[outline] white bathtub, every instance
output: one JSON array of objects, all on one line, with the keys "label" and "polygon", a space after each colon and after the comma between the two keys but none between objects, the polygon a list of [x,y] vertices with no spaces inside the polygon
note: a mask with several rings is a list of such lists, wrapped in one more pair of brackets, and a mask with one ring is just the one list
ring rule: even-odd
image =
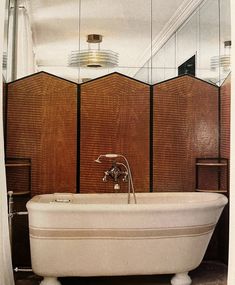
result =
[{"label": "white bathtub", "polygon": [[176,274],[170,282],[174,285],[190,285],[191,280],[187,273],[198,266],[201,262],[216,224],[228,199],[223,195],[212,193],[191,193],[137,193],[138,204],[127,204],[127,194],[59,194],[41,195],[33,197],[27,204],[29,215],[30,243],[33,272],[44,277],[41,284],[46,285],[60,284],[56,277],[69,276],[100,276],[154,274]]}]

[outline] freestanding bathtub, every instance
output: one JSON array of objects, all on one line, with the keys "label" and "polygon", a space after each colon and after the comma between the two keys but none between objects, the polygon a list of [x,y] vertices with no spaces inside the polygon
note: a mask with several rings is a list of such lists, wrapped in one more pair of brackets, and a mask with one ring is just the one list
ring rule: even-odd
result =
[{"label": "freestanding bathtub", "polygon": [[137,204],[127,204],[127,194],[55,194],[34,196],[27,204],[29,215],[29,222],[32,268],[35,273],[44,277],[40,285],[51,285],[60,284],[56,277],[69,276],[99,276],[155,274],[175,274],[171,281],[172,285],[188,285],[192,282],[187,272],[198,266],[201,262],[216,224],[228,199],[223,195],[212,193],[173,193],[137,193]]}]

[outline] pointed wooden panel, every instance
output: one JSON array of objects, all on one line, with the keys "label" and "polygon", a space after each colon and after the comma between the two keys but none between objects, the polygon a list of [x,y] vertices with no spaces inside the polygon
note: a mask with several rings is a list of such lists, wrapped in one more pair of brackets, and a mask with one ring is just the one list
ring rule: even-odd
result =
[{"label": "pointed wooden panel", "polygon": [[7,112],[7,147],[6,156],[17,158],[31,158],[31,185],[32,195],[45,193],[62,192],[76,192],[76,170],[77,136],[77,85],[44,73],[39,73],[29,77],[10,83],[8,87]]},{"label": "pointed wooden panel", "polygon": [[[153,124],[153,173],[154,191],[195,191],[195,157],[218,157],[218,88],[212,85],[195,78],[188,76],[183,76],[155,85],[154,88]],[[207,184],[216,188],[215,182],[209,179]]]},{"label": "pointed wooden panel", "polygon": [[[128,158],[133,174],[133,178],[136,191],[149,191],[149,112],[150,108],[149,103],[149,86],[118,74],[114,74],[86,83],[81,86],[81,119],[80,138],[80,192],[113,192],[114,185],[112,181],[105,183],[102,180],[104,172],[110,168],[113,160],[103,159],[101,164],[93,162],[100,154],[113,153],[123,154]],[[127,183],[121,182],[121,191],[127,192]]]}]

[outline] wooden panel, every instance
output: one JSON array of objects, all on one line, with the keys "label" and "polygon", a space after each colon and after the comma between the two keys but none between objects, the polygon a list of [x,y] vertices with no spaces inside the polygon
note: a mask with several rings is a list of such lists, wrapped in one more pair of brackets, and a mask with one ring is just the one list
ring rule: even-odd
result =
[{"label": "wooden panel", "polygon": [[7,134],[7,157],[26,158],[31,158],[31,169],[32,195],[44,193],[63,192],[76,192],[76,165],[77,111],[77,85],[44,73],[37,74],[11,83],[8,87]]},{"label": "wooden panel", "polygon": [[[195,191],[195,157],[214,157],[218,156],[218,88],[190,76],[183,76],[158,84],[154,86],[153,127],[153,183],[154,191]],[[211,181],[212,184],[218,181]]]},{"label": "wooden panel", "polygon": [[22,193],[22,191],[29,192],[30,192],[30,168],[28,167],[20,167],[8,168],[7,166],[6,171],[7,191],[12,191],[15,193]]},{"label": "wooden panel", "polygon": [[[113,192],[113,182],[111,181],[104,183],[102,179],[105,170],[108,170],[111,166],[111,160],[103,159],[101,164],[93,162],[100,154],[113,153],[123,154],[128,158],[133,174],[133,178],[136,191],[149,191],[149,86],[118,74],[113,74],[91,82],[86,83],[81,86],[81,125],[80,132],[81,139],[80,154],[80,192]],[[121,191],[127,192],[127,183],[121,182]]]},{"label": "wooden panel", "polygon": [[[231,75],[229,75],[221,86],[220,89],[220,149],[221,157],[225,158],[230,159],[230,115],[231,93]],[[228,256],[229,234],[229,206],[227,205],[224,211],[220,220],[220,230],[218,238],[220,241],[219,245],[220,253],[221,258],[224,263],[228,263]],[[226,171],[222,168],[221,175],[221,188],[228,190],[228,197],[229,195],[229,186],[227,182]],[[229,171],[229,168],[226,170]]]},{"label": "wooden panel", "polygon": [[220,120],[221,126],[220,142],[221,146],[221,157],[224,157],[228,159],[230,158],[230,110],[231,90],[231,76],[229,75],[220,88],[221,104]]},{"label": "wooden panel", "polygon": [[[229,75],[224,82],[220,88],[220,149],[221,157],[225,158],[230,159],[230,112],[231,90],[231,75]],[[221,188],[229,190],[229,186],[227,182],[226,172],[224,168],[221,172]]]},{"label": "wooden panel", "polygon": [[4,133],[5,136],[5,124],[6,108],[6,102],[7,86],[7,82],[6,84],[5,79],[3,75],[2,77],[2,103],[3,117]]}]

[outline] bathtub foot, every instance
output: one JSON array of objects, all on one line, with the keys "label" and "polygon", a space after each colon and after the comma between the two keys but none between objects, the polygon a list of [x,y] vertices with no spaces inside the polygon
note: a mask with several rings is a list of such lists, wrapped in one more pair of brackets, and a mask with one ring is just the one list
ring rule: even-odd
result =
[{"label": "bathtub foot", "polygon": [[174,285],[190,285],[192,282],[191,278],[189,277],[188,272],[184,272],[186,273],[179,273],[175,274],[171,280],[171,284]]},{"label": "bathtub foot", "polygon": [[43,277],[45,278],[41,281],[40,285],[61,285],[61,284],[57,278],[55,277]]}]

